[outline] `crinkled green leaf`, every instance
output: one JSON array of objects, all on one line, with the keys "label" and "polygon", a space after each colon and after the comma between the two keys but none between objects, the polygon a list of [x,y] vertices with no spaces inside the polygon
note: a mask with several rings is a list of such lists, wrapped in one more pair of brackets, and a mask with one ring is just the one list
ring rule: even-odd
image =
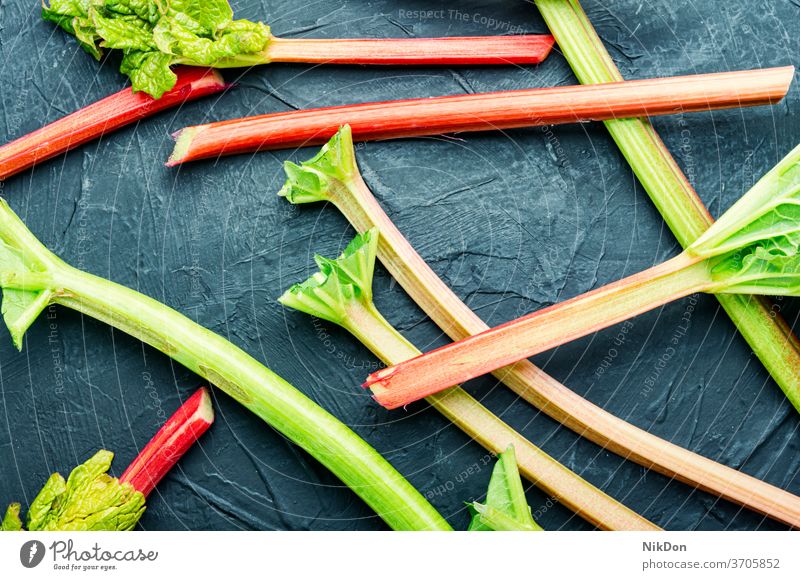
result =
[{"label": "crinkled green leaf", "polygon": [[73,33],[81,46],[84,50],[100,61],[102,54],[98,46],[101,39],[93,23],[87,18],[74,18],[72,22]]},{"label": "crinkled green leaf", "polygon": [[189,62],[193,64],[205,66],[216,66],[223,63],[227,59],[234,59],[240,55],[257,53],[264,49],[270,38],[269,28],[262,24],[245,21],[232,22],[214,38],[200,36],[178,19],[169,19],[163,18],[153,31],[153,41],[160,51],[171,56],[175,62]]},{"label": "crinkled green leaf", "polygon": [[159,5],[159,3],[152,0],[107,0],[98,4],[104,7],[107,11],[121,15],[130,15],[135,16],[151,25],[155,25],[161,17],[163,10]]},{"label": "crinkled green leaf", "polygon": [[45,529],[54,511],[54,505],[58,500],[66,491],[66,482],[62,476],[58,473],[53,473],[45,484],[42,489],[33,501],[29,509],[27,519],[27,525],[29,530],[38,530]]},{"label": "crinkled green leaf", "polygon": [[106,48],[139,51],[149,51],[156,48],[153,38],[152,24],[133,15],[115,15],[111,17],[103,16],[100,11],[92,10],[91,19],[97,34],[102,40],[101,45]]},{"label": "crinkled green leaf", "polygon": [[234,21],[232,9],[226,0],[54,0],[42,8],[43,19],[54,22],[77,38],[82,47],[99,58],[101,48],[121,49],[124,53],[121,71],[130,77],[134,91],[143,91],[157,98],[174,86],[176,78],[168,69],[176,63],[203,66],[247,66],[268,61],[266,49],[271,37],[269,27],[261,23],[242,20]]},{"label": "crinkled green leaf", "polygon": [[242,66],[236,62],[236,58],[241,55],[251,55],[260,53],[265,50],[271,37],[270,28],[263,23],[244,20],[236,20],[221,32],[214,44],[212,54],[214,59],[207,65],[212,66]]},{"label": "crinkled green leaf", "polygon": [[500,531],[515,530],[524,531],[541,529],[533,520],[525,495],[517,464],[513,446],[509,446],[507,450],[499,455],[491,476],[485,504],[476,503],[470,504],[472,519],[468,531]]},{"label": "crinkled green leaf", "polygon": [[352,132],[349,125],[345,125],[323,146],[319,153],[309,160],[299,165],[289,162],[285,163],[284,168],[288,178],[278,194],[294,204],[310,203],[320,201],[330,201],[336,182],[342,182],[353,178],[357,173],[357,168],[352,138]]},{"label": "crinkled green leaf", "polygon": [[49,5],[42,5],[42,18],[55,23],[69,33],[75,36],[82,48],[99,60],[102,53],[98,47],[101,38],[96,31],[90,15],[91,6],[102,6],[102,0],[52,0]]},{"label": "crinkled green leaf", "polygon": [[722,216],[706,233],[687,249],[687,253],[709,259],[711,276],[715,284],[713,292],[770,294],[775,295],[800,295],[800,184],[800,147],[797,147]]},{"label": "crinkled green leaf", "polygon": [[800,234],[796,233],[762,241],[716,259],[712,259],[711,275],[714,280],[721,283],[716,292],[782,295],[800,295]]},{"label": "crinkled green leaf", "polygon": [[113,453],[102,449],[83,464],[75,468],[66,482],[59,474],[53,474],[32,503],[28,515],[28,531],[123,531],[132,529],[140,518],[145,508],[145,497],[128,483],[120,483],[118,479],[110,477],[107,473],[113,459]]},{"label": "crinkled green leaf", "polygon": [[20,503],[11,503],[8,507],[1,523],[0,524],[0,531],[20,531],[23,529],[21,520],[19,516],[20,512]]},{"label": "crinkled green leaf", "polygon": [[226,0],[206,0],[202,1],[192,0],[172,0],[169,5],[171,15],[181,15],[190,18],[199,24],[207,34],[212,34],[228,26],[233,20],[233,10]]},{"label": "crinkled green leaf", "polygon": [[147,93],[155,98],[159,98],[173,87],[178,78],[170,68],[171,56],[156,51],[148,52],[132,51],[127,53],[122,61],[120,71],[130,77],[133,90]]},{"label": "crinkled green leaf", "polygon": [[377,229],[373,229],[356,236],[339,258],[333,260],[319,256],[314,256],[320,270],[304,282],[293,286],[278,299],[286,306],[340,325],[345,325],[348,317],[347,308],[352,301],[357,301],[363,304],[372,303],[372,282],[379,233]]}]

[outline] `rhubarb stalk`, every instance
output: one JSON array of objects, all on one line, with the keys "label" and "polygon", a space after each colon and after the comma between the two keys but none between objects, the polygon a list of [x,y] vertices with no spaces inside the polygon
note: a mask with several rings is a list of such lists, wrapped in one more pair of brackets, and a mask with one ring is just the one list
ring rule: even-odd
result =
[{"label": "rhubarb stalk", "polygon": [[[303,283],[294,285],[279,300],[282,304],[341,326],[352,334],[387,364],[394,364],[417,356],[421,353],[393,327],[375,307],[372,297],[372,281],[379,236],[377,228],[356,236],[340,258],[332,260],[319,256],[315,258],[320,270]],[[656,526],[610,497],[555,460],[514,430],[459,387],[453,387],[426,400],[452,422],[493,454],[501,454],[512,444],[516,450],[520,467],[529,480],[591,523],[603,529],[618,530],[655,530]]]},{"label": "rhubarb stalk", "polygon": [[267,62],[363,65],[441,65],[447,66],[478,65],[539,64],[548,56],[555,41],[551,35],[519,35],[510,36],[380,39],[291,39],[272,37],[266,51]]},{"label": "rhubarb stalk", "polygon": [[147,497],[163,478],[194,443],[213,424],[214,414],[210,394],[206,388],[201,388],[178,409],[159,430],[119,478],[122,483],[128,482],[137,490]]},{"label": "rhubarb stalk", "polygon": [[[636,119],[605,120],[606,127],[655,205],[680,244],[686,248],[705,232],[714,221],[648,119]],[[767,299],[756,296],[724,294],[717,298],[753,351],[759,358],[796,409],[800,412],[800,343],[782,317],[775,310]],[[624,81],[622,76],[582,8],[578,0],[535,0],[537,6],[558,43],[560,49],[579,81],[588,85]]]},{"label": "rhubarb stalk", "polygon": [[166,3],[155,0],[100,0],[89,2],[76,2],[69,0],[52,0],[42,8],[42,17],[55,23],[74,36],[82,48],[100,60],[103,48],[121,49],[123,53],[120,71],[130,77],[134,91],[143,91],[156,98],[172,88],[176,79],[171,67],[179,64],[218,68],[247,67],[275,62],[293,62],[339,64],[407,65],[527,64],[538,63],[547,57],[553,45],[553,36],[545,35],[419,39],[286,39],[273,37],[268,26],[260,22],[233,19],[233,12],[227,0],[186,0]]},{"label": "rhubarb stalk", "polygon": [[30,168],[41,162],[59,155],[118,129],[169,108],[179,106],[189,101],[222,91],[227,86],[219,74],[214,71],[192,67],[181,67],[176,70],[177,81],[174,87],[157,100],[145,94],[135,93],[128,88],[81,109],[16,140],[0,147],[0,181]]},{"label": "rhubarb stalk", "polygon": [[777,68],[641,80],[587,87],[583,86],[556,87],[360,104],[280,113],[230,120],[185,128],[176,134],[176,145],[167,165],[172,166],[199,159],[279,148],[293,148],[325,143],[344,123],[351,126],[353,137],[360,141],[431,135],[454,132],[481,131],[550,125],[646,115],[658,115],[770,104],[780,101],[786,93],[793,77],[794,67]]},{"label": "rhubarb stalk", "polygon": [[[569,428],[601,446],[641,465],[794,526],[800,527],[800,498],[759,480],[684,449],[620,419],[581,397],[528,361],[524,360],[495,371],[494,375],[521,397]],[[348,127],[344,127],[316,157],[300,166],[286,162],[288,180],[280,193],[293,203],[330,202],[340,210],[357,231],[364,232],[377,227],[380,232],[378,257],[391,274],[422,309],[455,341],[490,329],[435,273],[409,243],[383,210],[358,171]]]},{"label": "rhubarb stalk", "polygon": [[306,451],[334,473],[382,517],[391,528],[403,530],[447,530],[452,529],[437,511],[378,453],[344,424],[259,362],[225,339],[157,301],[125,287],[69,266],[53,254],[29,231],[4,200],[0,200],[0,283],[3,289],[2,314],[17,347],[21,348],[24,333],[40,312],[50,304],[60,304],[107,323],[151,345],[218,387]]},{"label": "rhubarb stalk", "polygon": [[[133,529],[145,511],[145,501],[150,492],[213,422],[214,415],[208,390],[202,387],[176,411],[125,471],[118,480],[107,474],[114,456],[110,451],[101,450],[83,464],[74,469],[66,481],[59,473],[53,473],[30,506],[26,524],[28,531],[125,531]],[[11,503],[0,525],[0,531],[23,531],[19,503]]]},{"label": "rhubarb stalk", "polygon": [[379,402],[388,408],[396,408],[428,395],[594,332],[682,297],[700,291],[712,293],[748,293],[791,296],[800,295],[800,221],[797,209],[800,205],[800,145],[764,177],[696,241],[677,257],[646,271],[444,347],[402,364],[373,373],[366,382]]}]

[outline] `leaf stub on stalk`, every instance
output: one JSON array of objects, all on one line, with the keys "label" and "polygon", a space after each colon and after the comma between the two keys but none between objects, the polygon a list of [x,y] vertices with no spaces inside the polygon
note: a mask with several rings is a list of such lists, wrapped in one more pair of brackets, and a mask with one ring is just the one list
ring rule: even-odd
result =
[{"label": "leaf stub on stalk", "polygon": [[376,229],[355,236],[340,257],[334,260],[317,255],[315,257],[319,270],[304,282],[294,285],[277,300],[283,305],[339,325],[345,325],[348,317],[348,303],[355,301],[365,304],[372,303],[372,283],[378,240],[378,233]]},{"label": "leaf stub on stalk", "polygon": [[709,230],[687,249],[689,253],[709,259],[711,274],[717,286],[714,292],[780,295],[798,295],[800,291],[800,145],[792,151],[774,168],[758,181],[752,189],[729,209]]},{"label": "leaf stub on stalk", "polygon": [[511,444],[505,452],[499,454],[490,479],[486,500],[484,504],[474,502],[468,505],[472,514],[472,519],[468,531],[542,531],[533,519],[530,508],[527,503],[516,459],[515,449]]},{"label": "leaf stub on stalk", "polygon": [[336,133],[321,149],[315,156],[299,165],[289,161],[285,162],[284,169],[287,175],[287,180],[277,195],[284,197],[292,204],[302,204],[331,200],[332,189],[337,182],[346,183],[357,175],[358,170],[356,161],[351,129],[350,125],[343,125]]},{"label": "leaf stub on stalk", "polygon": [[[34,254],[31,248],[26,248],[21,240],[4,236],[4,232],[0,232],[0,287],[2,287],[2,317],[12,337],[15,346],[20,350],[22,349],[24,334],[40,313],[50,304],[53,297],[53,289],[49,287],[46,280],[47,268]],[[5,200],[0,199],[0,204],[7,206]]]}]

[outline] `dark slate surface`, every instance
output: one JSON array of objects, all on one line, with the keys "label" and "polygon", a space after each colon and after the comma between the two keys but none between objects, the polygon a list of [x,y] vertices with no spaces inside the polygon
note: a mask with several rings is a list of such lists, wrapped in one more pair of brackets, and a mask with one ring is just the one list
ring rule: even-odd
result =
[{"label": "dark slate surface", "polygon": [[[292,208],[274,195],[282,181],[281,162],[309,157],[313,151],[283,151],[195,164],[178,171],[163,168],[173,130],[198,122],[319,105],[575,83],[560,54],[538,67],[393,70],[273,66],[227,76],[240,86],[229,94],[167,112],[6,181],[1,192],[42,240],[71,263],[159,298],[247,349],[349,424],[387,456],[460,529],[468,522],[462,502],[482,496],[489,478],[486,453],[422,403],[392,414],[376,407],[358,385],[377,361],[348,335],[277,305],[281,291],[310,274],[313,252],[335,256],[354,233],[333,207]],[[643,269],[676,253],[677,245],[601,125],[588,124],[458,138],[434,138],[370,144],[358,150],[368,181],[393,218],[435,270],[490,323],[499,323]],[[800,494],[800,420],[711,297],[684,300],[620,326],[536,358],[536,362],[584,396],[647,430]],[[161,354],[93,320],[56,307],[34,325],[20,354],[6,336],[0,343],[0,502],[29,502],[52,470],[67,471],[101,446],[117,451],[117,474],[200,380]],[[382,529],[383,523],[321,467],[220,392],[216,394],[218,423],[155,492],[140,526],[145,529]],[[666,2],[587,2],[586,8],[627,79],[797,63],[800,9],[794,1]],[[6,142],[124,86],[115,55],[101,66],[79,50],[73,40],[39,19],[37,2],[0,1],[1,135]],[[643,469],[586,442],[488,380],[476,380],[468,389],[552,455],[648,518],[669,529],[782,529],[778,524]],[[389,0],[303,3],[276,0],[234,2],[237,16],[269,21],[277,34],[321,37],[491,34],[546,31],[533,5],[517,0],[470,0],[458,3]],[[797,143],[800,85],[795,84],[787,101],[775,107],[658,119],[657,128],[716,216]],[[377,271],[377,302],[387,317],[424,350],[446,341],[382,270]],[[528,497],[539,522],[548,529],[590,529],[588,525],[531,487]],[[691,322],[672,357],[666,349],[687,313]],[[409,11],[456,7],[465,18],[447,12],[422,19]],[[797,320],[797,302],[789,299],[777,303],[790,322]],[[655,386],[649,393],[643,383],[655,373]],[[605,356],[612,364],[599,373]]]}]

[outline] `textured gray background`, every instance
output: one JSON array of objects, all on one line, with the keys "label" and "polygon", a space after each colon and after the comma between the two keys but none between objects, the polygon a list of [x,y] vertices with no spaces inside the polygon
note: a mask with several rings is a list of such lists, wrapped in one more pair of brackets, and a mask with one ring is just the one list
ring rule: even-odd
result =
[{"label": "textured gray background", "polygon": [[[281,291],[312,273],[312,254],[336,255],[354,233],[333,207],[292,208],[274,195],[282,182],[281,162],[307,158],[313,151],[282,151],[194,164],[175,172],[161,166],[171,148],[169,133],[185,125],[252,114],[361,101],[568,84],[576,82],[561,56],[555,53],[543,66],[522,68],[396,69],[272,66],[226,76],[240,85],[232,92],[159,115],[6,181],[1,192],[42,240],[71,263],[154,296],[231,339],[302,389],[380,449],[460,529],[468,522],[462,502],[482,497],[490,474],[485,452],[423,403],[392,413],[379,409],[358,386],[377,361],[350,336],[276,304]],[[643,269],[676,253],[677,245],[601,125],[588,125],[369,144],[359,150],[359,160],[371,186],[391,216],[437,272],[489,323],[499,323]],[[646,430],[800,494],[800,421],[712,297],[672,304],[635,320],[615,345],[620,326],[538,357],[536,361],[576,391]],[[0,502],[30,502],[51,471],[66,472],[101,446],[117,452],[116,474],[200,380],[161,354],[104,325],[58,307],[33,325],[22,353],[17,353],[3,330],[0,345]],[[218,422],[153,494],[141,525],[144,529],[382,529],[382,522],[320,466],[221,393],[216,393]],[[634,78],[798,63],[800,6],[797,0],[705,2],[586,1],[587,10],[626,78]],[[0,0],[0,134],[6,142],[125,86],[114,54],[102,66],[78,49],[73,39],[38,18],[38,2]],[[488,379],[467,385],[491,409],[561,461],[654,522],[669,529],[782,529],[778,524],[626,462],[577,437]],[[545,32],[535,7],[520,0],[470,0],[455,4],[406,0],[299,2],[276,0],[233,2],[237,17],[266,20],[278,35],[387,37]],[[797,143],[800,85],[795,84],[787,100],[775,107],[657,119],[657,128],[716,216]],[[424,350],[446,341],[381,269],[377,272],[376,301],[387,317]],[[546,529],[589,529],[588,525],[531,487],[528,500]],[[406,11],[454,7],[468,18],[417,18]],[[666,350],[686,313],[692,321],[673,356]],[[787,299],[778,304],[791,323],[797,319],[797,303]],[[649,393],[643,382],[657,374],[655,386]],[[611,363],[605,373],[597,373],[605,356]]]}]

